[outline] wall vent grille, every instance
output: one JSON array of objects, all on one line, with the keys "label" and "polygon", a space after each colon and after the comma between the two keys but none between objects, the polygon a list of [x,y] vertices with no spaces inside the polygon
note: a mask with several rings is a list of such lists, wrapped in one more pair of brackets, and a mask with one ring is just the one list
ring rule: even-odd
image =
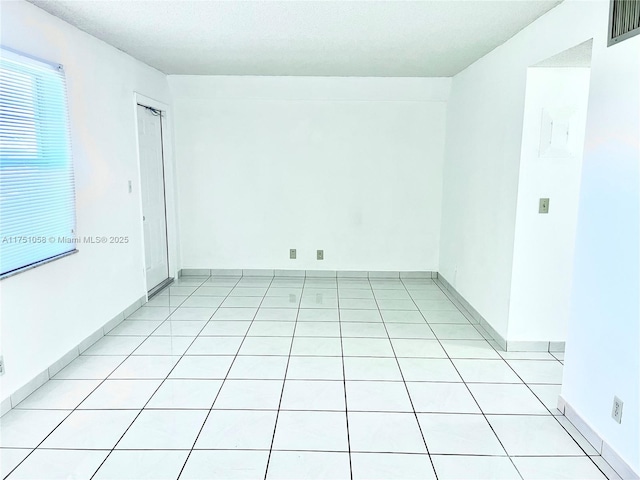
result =
[{"label": "wall vent grille", "polygon": [[610,5],[609,21],[608,46],[616,44],[640,33],[640,0],[611,0]]}]

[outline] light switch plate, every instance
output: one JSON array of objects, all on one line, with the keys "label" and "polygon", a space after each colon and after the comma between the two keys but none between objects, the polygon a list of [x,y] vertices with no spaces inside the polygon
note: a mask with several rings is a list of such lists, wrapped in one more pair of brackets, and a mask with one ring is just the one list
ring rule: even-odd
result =
[{"label": "light switch plate", "polygon": [[297,250],[295,249],[290,249],[290,259],[296,259],[297,257]]},{"label": "light switch plate", "polygon": [[549,198],[540,198],[539,203],[539,213],[542,214],[548,214],[549,210]]},{"label": "light switch plate", "polygon": [[323,260],[324,258],[324,254],[323,250],[317,250],[317,260]]}]

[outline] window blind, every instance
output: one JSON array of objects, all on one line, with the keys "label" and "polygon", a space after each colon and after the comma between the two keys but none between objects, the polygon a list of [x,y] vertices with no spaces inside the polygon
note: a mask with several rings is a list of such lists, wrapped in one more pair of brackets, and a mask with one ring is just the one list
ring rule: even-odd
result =
[{"label": "window blind", "polygon": [[70,141],[65,79],[62,67],[29,58],[3,48],[0,52],[0,276],[5,276],[76,250],[73,241],[75,225],[75,193]]}]

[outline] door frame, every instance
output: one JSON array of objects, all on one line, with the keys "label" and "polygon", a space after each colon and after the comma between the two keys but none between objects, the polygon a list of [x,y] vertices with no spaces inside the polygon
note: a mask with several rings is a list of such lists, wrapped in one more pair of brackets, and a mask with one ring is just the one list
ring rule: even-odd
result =
[{"label": "door frame", "polygon": [[175,166],[173,150],[173,126],[170,106],[164,103],[134,91],[133,102],[135,139],[137,164],[137,181],[132,181],[132,187],[137,189],[138,209],[138,222],[141,242],[140,247],[142,262],[141,272],[144,295],[148,301],[149,286],[147,285],[146,272],[145,241],[144,236],[142,190],[141,165],[138,134],[138,104],[143,105],[161,111],[163,165],[164,179],[166,226],[168,271],[169,278],[177,278],[179,269],[177,212],[176,211],[176,183]]}]

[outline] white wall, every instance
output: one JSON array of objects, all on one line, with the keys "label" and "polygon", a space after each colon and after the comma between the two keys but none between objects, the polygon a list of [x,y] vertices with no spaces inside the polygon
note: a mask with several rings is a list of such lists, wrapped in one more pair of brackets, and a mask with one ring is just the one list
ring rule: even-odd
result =
[{"label": "white wall", "polygon": [[448,107],[444,174],[440,272],[494,328],[503,338],[507,339],[517,199],[527,68],[562,51],[584,42],[596,34],[604,35],[598,21],[600,15],[606,15],[605,0],[592,1],[568,0],[544,15],[509,40],[454,77]]},{"label": "white wall", "polygon": [[[438,270],[441,185],[446,103],[450,79],[239,77],[209,77],[169,76],[176,117],[176,152],[179,188],[182,259],[184,268],[238,268],[371,270]],[[289,248],[297,248],[298,260],[289,260]],[[324,249],[325,261],[315,259],[317,249]]]},{"label": "white wall", "polygon": [[[590,68],[529,68],[527,75],[522,144],[519,177],[508,332],[508,341],[566,341],[573,266],[573,252],[577,220],[580,179],[589,87]],[[554,120],[555,129],[568,141],[563,151],[541,149],[542,121]],[[539,198],[550,198],[549,214],[538,214]],[[562,122],[568,126],[568,137],[561,128]]]},{"label": "white wall", "polygon": [[[639,244],[639,104],[640,36],[607,49],[606,40],[609,1],[565,1],[453,79],[448,112],[443,191],[443,212],[440,271],[475,308],[506,338],[508,329],[510,289],[515,230],[517,191],[527,68],[562,51],[594,38],[585,149],[576,239],[574,279],[562,395],[590,427],[601,434],[604,439],[623,459],[640,473],[640,405]],[[619,426],[610,417],[613,395],[617,395],[625,402],[623,423]]]},{"label": "white wall", "polygon": [[[0,378],[1,398],[7,397],[120,312],[145,294],[143,271],[142,240],[134,100],[134,91],[166,103],[170,100],[168,86],[164,75],[28,3],[11,1],[2,3],[1,33],[3,45],[27,54],[63,64],[66,70],[77,203],[77,232],[79,236],[129,236],[129,244],[78,245],[79,253],[2,280],[1,285],[1,349],[6,365],[6,374]],[[132,180],[134,188],[132,195],[128,191],[128,180]]]},{"label": "white wall", "polygon": [[[572,304],[567,342],[562,396],[640,476],[640,187],[640,37],[637,36],[611,48],[604,48],[602,38],[594,48],[576,243]],[[624,401],[622,424],[617,424],[611,417],[614,394]],[[603,17],[598,25],[605,32],[606,21]]]}]

